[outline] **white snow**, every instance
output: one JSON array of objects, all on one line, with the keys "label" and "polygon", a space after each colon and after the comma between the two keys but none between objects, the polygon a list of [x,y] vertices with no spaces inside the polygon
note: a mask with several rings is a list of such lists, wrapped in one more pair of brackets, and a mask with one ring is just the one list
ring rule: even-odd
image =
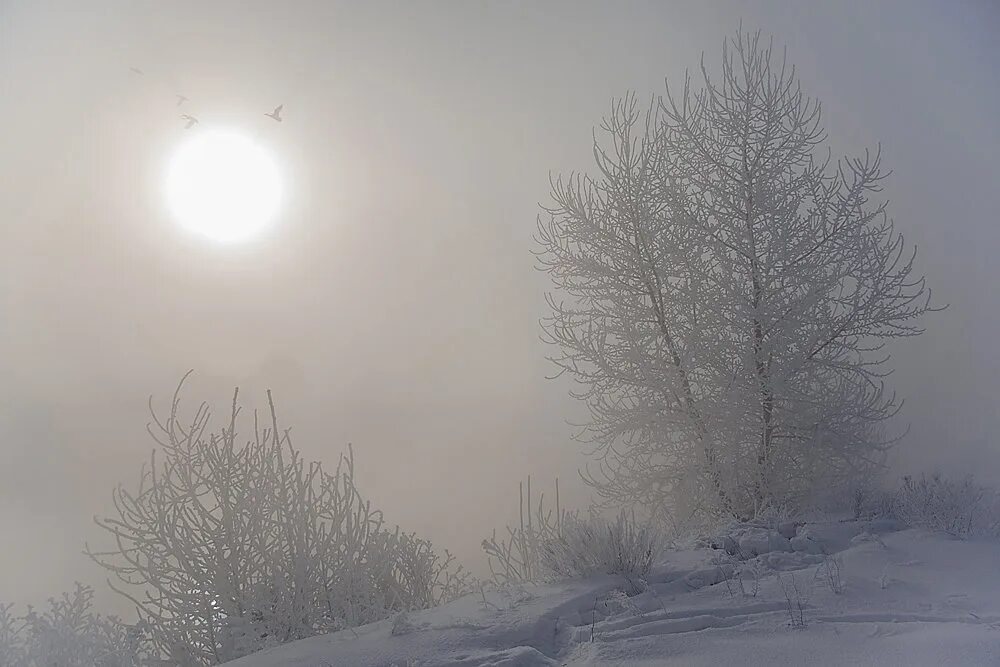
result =
[{"label": "white snow", "polygon": [[[556,585],[532,585],[467,596],[447,605],[264,651],[232,663],[236,667],[446,666],[639,665],[932,665],[1000,665],[1000,543],[960,540],[917,530],[895,531],[891,522],[830,521],[799,526],[794,539],[743,529],[748,547],[773,549],[742,563],[722,550],[708,547],[672,552],[650,574],[647,591],[628,598],[625,582],[610,576]],[[805,628],[792,628],[784,591],[799,590]],[[793,544],[808,535],[808,552],[817,544],[825,554],[791,551]],[[745,597],[733,583],[733,565],[743,570]],[[754,591],[748,572],[759,573],[759,592]]]}]

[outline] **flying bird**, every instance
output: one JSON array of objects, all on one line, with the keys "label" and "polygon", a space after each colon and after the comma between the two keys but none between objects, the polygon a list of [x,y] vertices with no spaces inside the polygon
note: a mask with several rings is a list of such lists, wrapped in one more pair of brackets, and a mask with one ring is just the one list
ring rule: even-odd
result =
[{"label": "flying bird", "polygon": [[184,128],[185,130],[189,129],[199,122],[197,118],[187,114],[184,114],[179,117],[187,122]]},{"label": "flying bird", "polygon": [[129,67],[130,71],[138,75],[144,75],[144,73],[141,69],[134,67]]},{"label": "flying bird", "polygon": [[175,106],[180,106],[189,99],[186,96],[178,94],[177,96],[176,94],[177,101],[177,105]]},{"label": "flying bird", "polygon": [[282,122],[283,119],[279,116],[283,108],[283,104],[276,107],[273,112],[265,114],[264,115],[273,119],[278,122]]}]

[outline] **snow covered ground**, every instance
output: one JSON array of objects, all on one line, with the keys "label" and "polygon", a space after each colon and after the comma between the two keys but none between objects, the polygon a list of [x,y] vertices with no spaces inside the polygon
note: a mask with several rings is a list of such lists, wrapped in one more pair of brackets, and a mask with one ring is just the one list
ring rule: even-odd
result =
[{"label": "snow covered ground", "polygon": [[916,530],[897,531],[891,522],[831,522],[783,527],[785,535],[749,528],[717,543],[739,553],[735,558],[710,547],[673,552],[652,571],[645,591],[637,594],[620,578],[607,577],[556,585],[529,586],[471,595],[441,607],[403,615],[377,623],[268,650],[232,663],[234,667],[451,666],[530,667],[548,665],[909,665],[1000,665],[1000,545],[994,542],[960,541]]}]

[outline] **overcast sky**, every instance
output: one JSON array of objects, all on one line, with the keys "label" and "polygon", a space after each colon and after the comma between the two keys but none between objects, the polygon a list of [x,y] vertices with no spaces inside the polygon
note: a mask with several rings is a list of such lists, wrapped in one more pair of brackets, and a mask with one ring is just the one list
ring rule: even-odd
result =
[{"label": "overcast sky", "polygon": [[[807,91],[821,99],[834,153],[856,152],[880,142],[893,175],[886,188],[898,226],[920,249],[919,266],[948,311],[929,318],[927,335],[898,346],[896,378],[912,433],[897,453],[901,469],[942,469],[1000,482],[997,433],[999,388],[1000,135],[1000,8],[991,0],[851,2],[325,2],[43,2],[0,0],[0,585],[0,600],[37,601],[81,578],[96,584],[104,578],[80,554],[84,539],[100,538],[89,517],[106,511],[115,483],[133,485],[151,444],[144,431],[148,393],[165,399],[186,369],[197,369],[187,397],[225,406],[235,384],[254,400],[271,386],[282,418],[307,456],[332,463],[352,441],[364,491],[396,521],[469,559],[478,558],[478,542],[516,510],[517,480],[531,473],[538,486],[559,475],[567,488],[584,458],[565,421],[581,417],[563,382],[551,381],[538,334],[546,277],[534,271],[531,251],[537,204],[547,196],[548,173],[590,168],[591,132],[615,95],[661,93],[664,76],[675,81],[705,53],[710,64],[717,61],[722,39],[738,27],[762,28],[786,46]],[[277,155],[289,190],[279,223],[256,242],[236,248],[198,240],[169,220],[161,195],[164,161],[184,135],[173,94],[183,93],[204,124],[243,127]],[[273,124],[262,113],[284,103],[285,123]]]}]

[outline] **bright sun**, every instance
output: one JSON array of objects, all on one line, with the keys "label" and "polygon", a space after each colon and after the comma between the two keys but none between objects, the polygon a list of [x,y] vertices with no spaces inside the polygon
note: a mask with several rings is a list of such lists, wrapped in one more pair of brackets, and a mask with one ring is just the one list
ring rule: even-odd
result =
[{"label": "bright sun", "polygon": [[166,180],[166,196],[169,207],[179,223],[193,231],[220,242],[236,242],[249,239],[268,225],[276,215],[281,198],[281,181],[275,163],[262,147],[238,132],[214,130],[197,134],[179,147],[168,165]]}]

